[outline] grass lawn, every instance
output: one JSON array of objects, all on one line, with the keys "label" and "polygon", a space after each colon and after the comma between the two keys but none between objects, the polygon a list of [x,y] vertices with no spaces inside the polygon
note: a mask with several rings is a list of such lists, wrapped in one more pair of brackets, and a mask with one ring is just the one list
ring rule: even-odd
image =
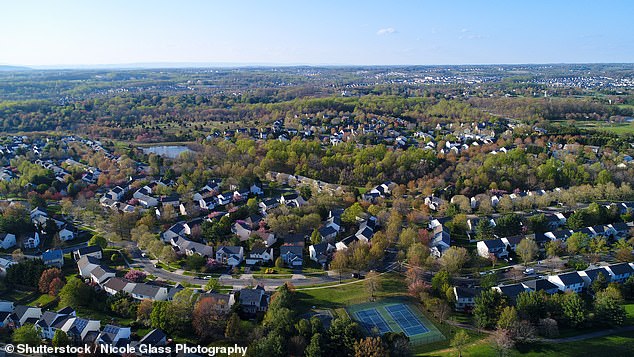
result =
[{"label": "grass lawn", "polygon": [[634,122],[628,123],[614,123],[610,124],[599,122],[591,122],[589,123],[583,123],[580,127],[591,130],[605,131],[617,134],[634,134]]},{"label": "grass lawn", "polygon": [[41,294],[40,296],[33,300],[27,302],[25,305],[34,306],[38,307],[52,302],[55,298],[56,297],[46,294]]},{"label": "grass lawn", "polygon": [[625,325],[634,325],[634,303],[631,303],[623,305],[627,314],[626,317]]}]

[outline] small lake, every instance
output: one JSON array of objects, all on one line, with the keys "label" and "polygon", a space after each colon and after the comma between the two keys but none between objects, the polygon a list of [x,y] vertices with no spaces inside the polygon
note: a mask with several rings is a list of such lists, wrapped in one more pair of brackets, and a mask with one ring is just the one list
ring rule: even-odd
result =
[{"label": "small lake", "polygon": [[189,152],[191,151],[188,147],[184,146],[154,146],[150,147],[146,147],[141,149],[147,154],[153,153],[161,156],[173,159],[178,158],[181,153],[185,152]]}]

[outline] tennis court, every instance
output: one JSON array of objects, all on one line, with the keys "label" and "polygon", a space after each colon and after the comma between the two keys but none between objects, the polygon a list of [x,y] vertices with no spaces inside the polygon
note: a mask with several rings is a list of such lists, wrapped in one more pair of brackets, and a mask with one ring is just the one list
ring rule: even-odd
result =
[{"label": "tennis court", "polygon": [[358,322],[368,335],[373,335],[377,333],[381,335],[388,332],[402,332],[409,337],[411,345],[420,345],[440,341],[446,339],[443,335],[433,323],[427,319],[418,306],[410,299],[406,297],[391,297],[378,301],[359,304],[346,307],[346,311],[350,317]]},{"label": "tennis court", "polygon": [[363,326],[365,328],[369,331],[372,331],[375,327],[381,335],[391,331],[387,323],[381,316],[375,308],[367,309],[356,312],[356,316]]},{"label": "tennis court", "polygon": [[389,314],[403,330],[408,337],[411,336],[425,333],[430,331],[422,323],[412,312],[406,305],[402,304],[393,305],[387,306],[385,308]]}]

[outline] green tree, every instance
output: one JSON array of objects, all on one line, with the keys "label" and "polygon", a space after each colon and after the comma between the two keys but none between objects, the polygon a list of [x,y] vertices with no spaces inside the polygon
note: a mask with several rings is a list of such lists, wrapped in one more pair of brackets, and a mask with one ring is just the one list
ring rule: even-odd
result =
[{"label": "green tree", "polygon": [[54,334],[52,341],[52,345],[55,347],[69,346],[71,343],[70,339],[67,334],[63,330],[57,329]]},{"label": "green tree", "polygon": [[305,357],[321,357],[325,355],[322,352],[322,336],[320,333],[316,333],[311,337],[310,342],[306,348],[305,353]]},{"label": "green tree", "polygon": [[89,240],[88,245],[91,246],[99,246],[103,249],[107,248],[108,242],[103,236],[99,235],[93,235],[93,237]]},{"label": "green tree", "polygon": [[355,343],[362,335],[359,327],[357,323],[345,317],[340,317],[333,320],[327,334],[328,343],[325,349],[328,356],[350,356],[354,354],[354,347]]},{"label": "green tree", "polygon": [[482,218],[478,223],[475,230],[476,232],[476,239],[479,240],[487,240],[492,239],[494,238],[493,231],[493,227],[488,219],[484,218]]},{"label": "green tree", "polygon": [[608,326],[620,326],[624,324],[626,316],[626,312],[622,304],[623,301],[621,293],[617,287],[613,285],[609,285],[605,290],[597,292],[595,295],[594,304],[594,308],[597,321],[601,324]]},{"label": "green tree", "polygon": [[332,262],[330,264],[330,268],[339,274],[339,280],[341,284],[342,275],[349,269],[349,260],[348,256],[345,251],[340,250],[335,252]]},{"label": "green tree", "polygon": [[452,246],[444,252],[440,259],[440,265],[451,275],[457,272],[465,265],[469,258],[469,255],[467,251],[464,247],[460,247]]},{"label": "green tree", "polygon": [[582,298],[578,294],[570,292],[565,294],[561,298],[561,307],[564,319],[569,326],[573,327],[577,327],[582,326],[586,319],[586,309],[585,304]]},{"label": "green tree", "polygon": [[507,214],[500,217],[496,220],[496,225],[494,228],[494,232],[499,236],[503,237],[516,235],[520,233],[522,227],[521,222],[520,216],[514,213],[510,213],[512,214]]},{"label": "green tree", "polygon": [[533,321],[537,321],[538,319],[546,317],[548,309],[548,295],[542,290],[534,291],[523,292],[518,295],[516,299],[516,308],[518,313],[521,318]]},{"label": "green tree", "polygon": [[364,210],[362,206],[357,202],[356,202],[349,207],[345,209],[341,216],[342,223],[343,222],[349,224],[353,224],[356,222],[356,218],[364,213]]},{"label": "green tree", "polygon": [[440,296],[451,286],[450,275],[446,270],[442,270],[437,273],[433,275],[431,282],[433,290]]},{"label": "green tree", "polygon": [[539,248],[534,240],[530,239],[524,238],[518,244],[516,248],[516,252],[521,258],[523,263],[525,264],[532,261],[536,258],[538,251],[539,253]]},{"label": "green tree", "polygon": [[553,240],[555,241],[550,241],[546,242],[545,247],[546,252],[547,256],[552,258],[555,257],[563,255],[564,251],[565,251],[564,246],[562,241],[558,240]]},{"label": "green tree", "polygon": [[91,300],[92,294],[92,289],[80,280],[76,278],[71,278],[67,283],[61,290],[59,293],[60,303],[61,306],[69,306],[75,309],[81,306],[88,306]]},{"label": "green tree", "polygon": [[541,213],[539,214],[528,217],[528,225],[530,230],[536,233],[543,233],[548,231],[549,230],[548,221],[545,215],[546,214]]},{"label": "green tree", "polygon": [[278,268],[283,268],[284,266],[284,262],[282,258],[283,257],[277,257],[275,261],[275,266]]},{"label": "green tree", "polygon": [[595,279],[590,285],[590,290],[595,294],[607,288],[609,283],[609,281],[608,276],[602,273],[598,273]]},{"label": "green tree", "polygon": [[488,290],[484,290],[475,300],[475,308],[474,306],[473,314],[476,324],[480,328],[484,328],[488,329],[493,328],[496,324],[501,312],[505,305],[505,302],[502,296],[497,290],[490,289]]},{"label": "green tree", "polygon": [[228,321],[227,320],[227,325],[225,331],[225,338],[232,340],[236,339],[240,334],[240,320],[239,316],[235,313],[232,313]]},{"label": "green tree", "polygon": [[585,252],[588,246],[590,241],[590,237],[586,234],[581,232],[574,232],[566,241],[566,248],[569,253],[575,255]]},{"label": "green tree", "polygon": [[38,332],[35,328],[33,324],[28,324],[28,323],[18,328],[13,331],[12,340],[14,344],[25,344],[34,347],[41,345],[41,338]]},{"label": "green tree", "polygon": [[511,331],[514,329],[519,320],[518,314],[515,308],[511,306],[507,306],[502,310],[497,323],[497,328],[500,329]]},{"label": "green tree", "polygon": [[249,355],[254,356],[261,356],[282,357],[286,355],[286,340],[281,334],[276,331],[272,331],[265,336],[257,340],[250,346],[249,351]]},{"label": "green tree", "polygon": [[454,336],[450,343],[451,347],[455,348],[458,351],[459,357],[462,357],[462,353],[466,347],[469,341],[469,336],[464,329],[460,329]]},{"label": "green tree", "polygon": [[599,185],[605,185],[613,182],[613,180],[612,176],[609,171],[608,171],[604,169],[598,173],[596,183]]},{"label": "green tree", "polygon": [[312,233],[311,232],[310,240],[313,245],[319,244],[322,241],[321,236],[318,230],[319,229],[314,229]]}]

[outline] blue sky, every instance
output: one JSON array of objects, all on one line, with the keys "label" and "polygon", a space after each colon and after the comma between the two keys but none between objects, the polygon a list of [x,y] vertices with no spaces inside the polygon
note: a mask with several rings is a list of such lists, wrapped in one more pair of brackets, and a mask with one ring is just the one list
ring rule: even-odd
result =
[{"label": "blue sky", "polygon": [[146,63],[199,63],[353,65],[532,63],[634,62],[634,28],[631,17],[634,12],[634,1],[560,1],[556,0],[456,1],[344,1],[318,0],[310,1],[242,0],[220,1],[109,0],[105,1],[69,0],[21,0],[4,2],[0,6],[0,64],[45,66]]}]

